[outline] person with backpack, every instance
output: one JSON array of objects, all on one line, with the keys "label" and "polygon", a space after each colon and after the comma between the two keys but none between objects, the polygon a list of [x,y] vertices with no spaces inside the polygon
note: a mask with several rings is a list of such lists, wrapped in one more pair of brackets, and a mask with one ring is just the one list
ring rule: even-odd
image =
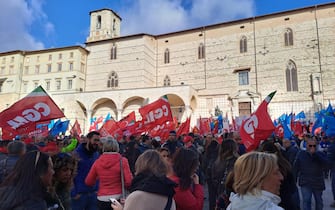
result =
[{"label": "person with backpack", "polygon": [[17,161],[20,157],[26,153],[26,144],[20,141],[13,141],[9,143],[7,147],[8,155],[7,157],[0,161],[0,184],[4,179],[13,169]]}]

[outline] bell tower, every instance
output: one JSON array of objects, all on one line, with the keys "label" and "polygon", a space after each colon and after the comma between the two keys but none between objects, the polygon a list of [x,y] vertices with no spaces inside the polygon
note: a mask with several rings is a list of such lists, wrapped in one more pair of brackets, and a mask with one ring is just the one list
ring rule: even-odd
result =
[{"label": "bell tower", "polygon": [[89,36],[86,41],[87,42],[93,42],[118,37],[120,36],[120,29],[121,19],[119,15],[118,15],[113,11],[109,9],[99,9],[101,10],[91,11],[90,14],[90,31]]}]

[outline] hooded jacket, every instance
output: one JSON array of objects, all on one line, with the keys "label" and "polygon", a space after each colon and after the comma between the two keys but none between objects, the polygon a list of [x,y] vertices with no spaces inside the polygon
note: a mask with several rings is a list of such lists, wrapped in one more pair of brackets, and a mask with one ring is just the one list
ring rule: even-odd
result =
[{"label": "hooded jacket", "polygon": [[258,195],[247,194],[242,196],[238,194],[231,193],[231,195],[229,199],[231,202],[227,208],[227,210],[285,210],[277,205],[281,202],[281,200],[279,196],[276,195],[266,191],[261,191],[261,195],[257,196]]},{"label": "hooded jacket", "polygon": [[120,158],[122,158],[125,186],[127,189],[131,184],[132,176],[127,159],[123,157],[118,153],[114,152],[105,152],[97,159],[91,168],[85,180],[85,184],[89,186],[93,186],[96,182],[96,180],[99,180],[99,184],[98,195],[99,196],[113,195],[122,194],[121,174],[120,165]]}]

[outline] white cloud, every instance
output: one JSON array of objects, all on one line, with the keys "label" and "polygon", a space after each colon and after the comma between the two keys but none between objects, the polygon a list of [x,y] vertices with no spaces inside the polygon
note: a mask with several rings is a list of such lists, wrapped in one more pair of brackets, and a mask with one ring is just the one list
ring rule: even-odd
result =
[{"label": "white cloud", "polygon": [[123,20],[121,28],[122,32],[122,35],[126,35],[140,33],[158,34],[171,32],[223,22],[253,16],[255,12],[255,4],[253,0],[191,0],[141,0],[135,1],[128,1],[127,7],[125,7],[119,12]]},{"label": "white cloud", "polygon": [[9,0],[11,1],[4,0],[0,0],[2,1],[0,9],[0,52],[15,50],[29,50],[40,49],[44,48],[44,44],[33,37],[29,31],[30,27],[37,18],[41,17],[41,9],[39,0],[34,0],[30,2],[26,2],[25,0]]}]

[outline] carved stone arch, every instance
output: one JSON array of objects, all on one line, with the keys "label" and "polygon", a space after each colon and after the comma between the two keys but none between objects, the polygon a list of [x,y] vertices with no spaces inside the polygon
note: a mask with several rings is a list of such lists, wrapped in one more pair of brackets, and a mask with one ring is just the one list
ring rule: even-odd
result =
[{"label": "carved stone arch", "polygon": [[196,110],[197,106],[197,101],[195,96],[193,95],[190,100],[190,107],[192,111]]},{"label": "carved stone arch", "polygon": [[93,103],[91,107],[91,113],[92,117],[98,117],[103,116],[101,117],[106,117],[109,112],[111,116],[111,117],[115,119],[116,119],[117,113],[117,106],[116,104],[112,99],[108,98],[100,98]]},{"label": "carved stone arch", "polygon": [[126,116],[133,111],[135,111],[135,115],[137,120],[140,120],[141,118],[141,116],[139,112],[138,113],[139,108],[146,104],[146,99],[142,97],[138,96],[133,96],[128,98],[122,103],[122,117],[124,117]]},{"label": "carved stone arch", "polygon": [[167,97],[170,104],[172,115],[177,118],[178,122],[181,122],[182,119],[185,111],[185,103],[183,99],[179,96],[176,94],[171,93],[169,94],[165,94]]}]

